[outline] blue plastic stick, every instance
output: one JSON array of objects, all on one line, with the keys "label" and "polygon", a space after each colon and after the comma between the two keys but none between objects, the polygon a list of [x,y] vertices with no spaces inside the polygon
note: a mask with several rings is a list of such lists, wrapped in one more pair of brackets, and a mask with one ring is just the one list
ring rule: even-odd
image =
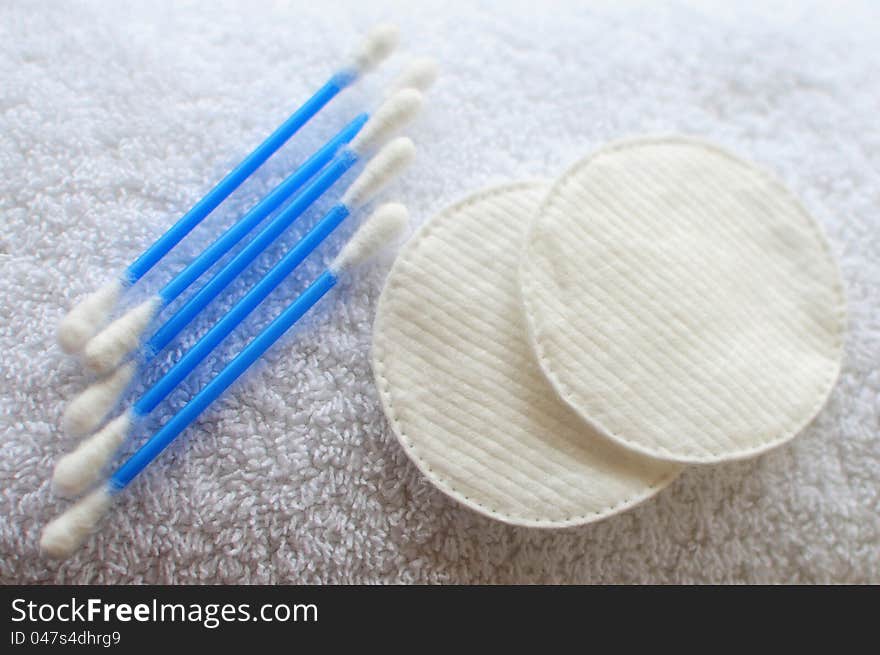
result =
[{"label": "blue plastic stick", "polygon": [[109,480],[109,487],[114,493],[123,489],[246,370],[258,359],[320,299],[337,283],[337,277],[328,269],[318,277],[306,290],[263,330],[217,375],[116,471]]},{"label": "blue plastic stick", "polygon": [[350,213],[345,205],[339,204],[334,207],[244,296],[158,381],[140,397],[132,409],[136,416],[142,417],[148,414],[218,345],[289,275],[294,271],[297,267]]},{"label": "blue plastic stick", "polygon": [[141,278],[194,228],[203,220],[312,117],[344,88],[353,82],[356,77],[354,72],[345,70],[337,73],[239,164],[229,173],[135,261],[127,268],[122,277],[122,281],[127,285],[133,284]]},{"label": "blue plastic stick", "polygon": [[166,307],[172,302],[206,271],[224,256],[252,230],[283,203],[290,195],[301,187],[328,163],[337,153],[341,147],[349,143],[358,133],[370,116],[363,112],[353,120],[242,217],[219,237],[159,291],[158,295],[162,302],[162,307]]},{"label": "blue plastic stick", "polygon": [[227,263],[182,307],[161,326],[144,346],[144,357],[148,359],[152,358],[174,339],[181,330],[187,325],[224,289],[316,200],[359,160],[358,153],[346,148],[311,182],[297,194],[288,206],[274,218],[234,257]]}]

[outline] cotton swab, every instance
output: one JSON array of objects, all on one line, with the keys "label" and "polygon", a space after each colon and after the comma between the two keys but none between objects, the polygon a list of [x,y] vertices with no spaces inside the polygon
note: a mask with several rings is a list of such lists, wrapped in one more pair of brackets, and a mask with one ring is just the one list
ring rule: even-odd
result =
[{"label": "cotton swab", "polygon": [[[392,96],[364,127],[348,148],[342,152],[311,182],[238,253],[209,279],[206,284],[165,322],[143,348],[143,361],[149,361],[157,354],[285,230],[330,186],[361,158],[361,152],[368,150],[416,114],[421,106],[421,93],[412,89],[405,89]],[[124,371],[97,382],[103,392],[96,394],[87,389],[68,405],[63,418],[64,427],[71,435],[82,436],[97,428],[128,384],[135,370],[129,367],[123,367]],[[401,161],[402,153],[412,146],[398,140],[387,145],[368,164],[346,193],[338,207],[357,201],[359,190],[387,177],[392,163]],[[117,321],[109,327],[117,326],[117,349],[123,349],[140,335],[134,329]]]},{"label": "cotton swab", "polygon": [[388,242],[401,234],[407,223],[407,214],[403,205],[393,204],[380,207],[355,234],[329,267],[294,301],[265,328],[200,391],[114,473],[108,481],[78,501],[44,528],[40,542],[43,552],[54,557],[68,557],[81,544],[111,507],[114,497],[127,487],[136,476],[141,472],[238,378],[329,291],[337,284],[339,277],[374,255]]},{"label": "cotton swab", "polygon": [[80,493],[94,481],[99,473],[126,438],[134,424],[152,412],[164,398],[270,294],[348,216],[366,203],[408,164],[414,154],[414,146],[409,139],[401,138],[387,145],[370,163],[363,173],[347,191],[341,202],[329,210],[301,240],[292,248],[160,379],[145,392],[134,405],[83,442],[73,451],[60,459],[56,465],[53,480],[57,490],[68,495]]},{"label": "cotton swab", "polygon": [[62,424],[65,432],[73,436],[81,437],[93,431],[101,422],[106,414],[117,402],[120,395],[128,385],[137,371],[137,364],[133,361],[125,363],[106,377],[97,381],[88,387],[69,403],[62,417]]},{"label": "cotton swab", "polygon": [[362,75],[372,70],[394,50],[398,40],[398,31],[394,26],[381,25],[369,33],[348,64],[336,73],[311,97],[153,244],[144,251],[125,271],[120,278],[108,283],[83,299],[62,319],[58,331],[58,339],[63,351],[70,353],[79,352],[88,340],[107,319],[123,291],[138,281],[194,228],[200,223],[311,118],[343,89],[350,85]]},{"label": "cotton swab", "polygon": [[[254,240],[268,239],[266,245],[272,241],[263,234],[279,234],[318,197],[355,163],[364,151],[379,143],[389,134],[413,118],[422,105],[421,94],[416,90],[408,88],[396,92],[381,105],[347,149],[341,152],[331,165],[326,168],[312,185],[298,194],[291,204],[296,210],[292,214],[290,208],[266,227]],[[84,360],[91,369],[100,373],[105,373],[114,368],[133,350],[138,347],[142,334],[154,317],[182,292],[181,285],[176,277],[160,292],[114,321],[87,343],[84,352]],[[194,279],[193,274],[186,270],[182,274],[189,280]],[[220,258],[212,253],[210,257],[212,263]],[[197,259],[191,266],[195,266],[201,262]]]},{"label": "cotton swab", "polygon": [[415,88],[423,91],[431,87],[435,82],[438,76],[439,72],[436,62],[432,59],[427,57],[413,59],[408,65],[394,80],[389,86],[385,96],[392,94],[398,90],[405,88]]}]

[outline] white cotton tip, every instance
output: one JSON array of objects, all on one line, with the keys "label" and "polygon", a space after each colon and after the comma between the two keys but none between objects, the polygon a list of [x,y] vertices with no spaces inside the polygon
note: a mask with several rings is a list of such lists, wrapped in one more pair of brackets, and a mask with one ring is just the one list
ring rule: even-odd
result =
[{"label": "white cotton tip", "polygon": [[350,143],[349,148],[359,153],[363,153],[380,145],[396,131],[412,120],[421,110],[423,103],[423,96],[417,89],[407,88],[396,92],[383,102],[371,116],[357,136]]},{"label": "white cotton tip", "polygon": [[395,240],[402,234],[408,223],[408,212],[405,206],[399,203],[388,203],[380,206],[368,217],[342,249],[329,268],[336,274],[348,270],[372,257],[384,246],[390,242]]},{"label": "white cotton tip", "polygon": [[399,41],[399,31],[397,27],[391,24],[381,24],[369,32],[352,57],[351,67],[359,74],[367,73],[375,69],[381,62],[387,58],[396,47]]},{"label": "white cotton tip", "polygon": [[96,429],[115,405],[119,398],[130,382],[137,368],[135,362],[130,361],[121,366],[110,375],[96,382],[87,388],[70,402],[63,415],[63,424],[66,431],[73,436],[82,436],[90,433]]},{"label": "white cotton tip", "polygon": [[80,443],[76,449],[62,457],[56,464],[53,476],[53,482],[57,491],[64,495],[73,496],[82,493],[97,480],[101,472],[126,439],[131,428],[132,418],[130,411],[126,411],[111,421],[92,436]]},{"label": "white cotton tip", "polygon": [[64,351],[71,354],[80,352],[86,343],[107,320],[110,313],[115,306],[124,288],[122,283],[117,280],[105,285],[87,296],[72,308],[59,324],[57,335],[59,344]]},{"label": "white cotton tip", "polygon": [[70,556],[93,530],[112,505],[112,496],[108,487],[102,486],[77,502],[66,511],[47,524],[43,531],[40,543],[41,549],[51,557],[62,558]]},{"label": "white cotton tip", "polygon": [[415,146],[409,138],[401,137],[386,144],[366,165],[361,173],[348,188],[340,201],[351,210],[366,203],[384,186],[400,173],[412,160],[415,154]]},{"label": "white cotton tip", "polygon": [[412,88],[424,92],[428,90],[435,82],[439,74],[439,70],[436,63],[433,59],[426,57],[413,59],[406,67],[394,80],[389,87],[386,95],[390,95],[399,90],[407,88]]},{"label": "white cotton tip", "polygon": [[128,354],[135,350],[140,344],[143,333],[160,310],[162,306],[160,297],[153,297],[133,308],[112,322],[86,343],[83,353],[83,358],[87,367],[98,374],[106,374],[118,367]]}]

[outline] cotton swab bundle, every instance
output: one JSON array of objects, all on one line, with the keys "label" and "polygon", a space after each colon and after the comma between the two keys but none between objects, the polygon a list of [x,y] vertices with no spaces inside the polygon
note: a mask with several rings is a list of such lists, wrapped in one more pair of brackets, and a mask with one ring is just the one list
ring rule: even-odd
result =
[{"label": "cotton swab bundle", "polygon": [[[262,200],[227,230],[156,294],[113,323],[87,343],[84,354],[85,363],[97,374],[106,374],[120,363],[122,357],[137,346],[142,332],[154,317],[178,297],[206,271],[218,261],[288,198],[327,164],[337,153],[340,148],[351,141],[370,118],[370,113],[361,113]],[[408,88],[424,92],[435,82],[438,73],[436,64],[429,58],[418,58],[411,61],[390,86],[385,98],[392,97],[396,92]]]},{"label": "cotton swab bundle", "polygon": [[71,495],[79,493],[92,483],[127,436],[134,424],[154,410],[158,404],[272,292],[348,216],[367,202],[411,161],[415,148],[409,139],[401,138],[387,145],[368,165],[360,177],[351,185],[340,203],[329,210],[319,222],[292,248],[160,379],[131,407],[92,436],[82,442],[75,450],[61,458],[56,466],[53,479],[56,489],[65,494]]},{"label": "cotton swab bundle", "polygon": [[[369,118],[369,114],[363,114],[356,119],[239,221],[231,227],[188,266],[163,287],[159,292],[112,323],[87,343],[83,357],[88,367],[100,374],[105,374],[117,366],[127,354],[137,347],[143,332],[155,316],[171,303],[203,273],[215,263],[319,169],[326,164],[339,147],[353,138]],[[398,111],[411,109],[411,105],[400,101],[398,92],[407,88],[426,91],[437,78],[437,68],[432,59],[421,58],[412,60],[391,86],[395,93],[385,94],[390,103],[397,95],[396,106]],[[386,125],[398,121],[389,107],[380,108],[376,116],[383,117]]]},{"label": "cotton swab bundle", "polygon": [[337,284],[339,277],[374,255],[387,243],[401,234],[407,224],[407,211],[401,204],[391,204],[380,207],[355,234],[329,267],[292,303],[265,328],[200,391],[113,474],[107,482],[78,501],[44,528],[41,539],[41,549],[52,557],[68,557],[78,548],[110,508],[114,498],[141,472],[238,378],[327,293]]},{"label": "cotton swab bundle", "polygon": [[[131,352],[139,346],[142,334],[158,313],[179,296],[189,283],[217,261],[255,225],[256,221],[246,216],[243,221],[233,227],[234,233],[229,239],[224,234],[216,243],[222,247],[211,247],[155,295],[134,308],[110,324],[87,343],[84,352],[84,359],[89,368],[99,373],[106,373],[116,367]],[[296,197],[291,206],[297,209],[293,214],[290,208],[269,225],[255,240],[261,239],[265,233],[280,233],[318,197],[355,163],[362,153],[379,143],[389,134],[413,118],[422,105],[422,95],[411,87],[396,92],[384,102],[366,123],[360,132],[334,162],[338,165],[330,166],[316,179],[314,184]],[[308,193],[313,190],[318,194]]]},{"label": "cotton swab bundle", "polygon": [[186,289],[241,241],[251,231],[334,158],[342,146],[347,144],[356,136],[368,119],[368,114],[360,114],[266,196],[225,231],[195,259],[175,276],[155,295],[135,307],[101,331],[86,344],[83,354],[85,364],[97,374],[105,374],[117,367],[125,344],[132,341],[136,346],[142,331],[162,309],[179,297]]},{"label": "cotton swab bundle", "polygon": [[[309,185],[243,249],[221,269],[153,335],[146,345],[143,358],[145,362],[150,360],[160,351],[294,221],[331,182],[341,176],[360,155],[355,150],[346,150],[340,155],[345,157],[343,165],[334,169],[332,164]],[[345,193],[342,199],[330,211],[341,220],[405,166],[414,149],[409,139],[398,139],[388,144],[371,160]],[[95,430],[113,407],[131,379],[128,367],[123,367],[126,373],[112,376],[95,384],[102,392],[93,394],[91,386],[72,401],[65,412],[63,423],[72,435],[81,436]],[[409,89],[398,92],[384,106],[390,111],[376,113],[350,147],[370,148],[375,141],[380,141],[403,121],[413,117],[421,104],[421,95],[416,91]],[[365,134],[368,140],[355,143]]]},{"label": "cotton swab bundle", "polygon": [[144,251],[125,271],[120,278],[112,281],[87,296],[71,309],[58,326],[58,341],[64,351],[70,353],[79,352],[88,340],[105,322],[123,292],[138,281],[194,228],[200,223],[311,118],[343,89],[350,85],[363,74],[372,70],[394,50],[398,40],[398,29],[389,25],[382,25],[373,30],[365,39],[348,64],[338,71],[311,97],[153,244]]}]

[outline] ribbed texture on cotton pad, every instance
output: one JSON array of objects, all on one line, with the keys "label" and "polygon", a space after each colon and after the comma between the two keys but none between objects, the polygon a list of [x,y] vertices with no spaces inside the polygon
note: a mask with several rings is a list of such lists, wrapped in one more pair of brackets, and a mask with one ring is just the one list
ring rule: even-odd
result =
[{"label": "ribbed texture on cotton pad", "polygon": [[844,302],[837,271],[821,231],[794,198],[774,179],[716,148],[694,140],[673,138],[630,141],[613,145],[574,166],[551,189],[531,227],[520,275],[531,336],[543,370],[562,397],[585,419],[617,443],[644,454],[680,462],[716,462],[755,455],[790,439],[814,417],[826,400],[839,371],[844,327]]},{"label": "ribbed texture on cotton pad", "polygon": [[522,241],[530,218],[547,188],[544,184],[532,183],[503,187],[479,193],[433,217],[402,250],[390,274],[378,305],[373,344],[374,371],[386,416],[407,453],[427,477],[448,495],[477,511],[508,523],[555,528],[584,523],[615,514],[649,497],[675,477],[679,467],[635,455],[597,435],[560,401],[541,373],[527,340],[517,276]]}]

